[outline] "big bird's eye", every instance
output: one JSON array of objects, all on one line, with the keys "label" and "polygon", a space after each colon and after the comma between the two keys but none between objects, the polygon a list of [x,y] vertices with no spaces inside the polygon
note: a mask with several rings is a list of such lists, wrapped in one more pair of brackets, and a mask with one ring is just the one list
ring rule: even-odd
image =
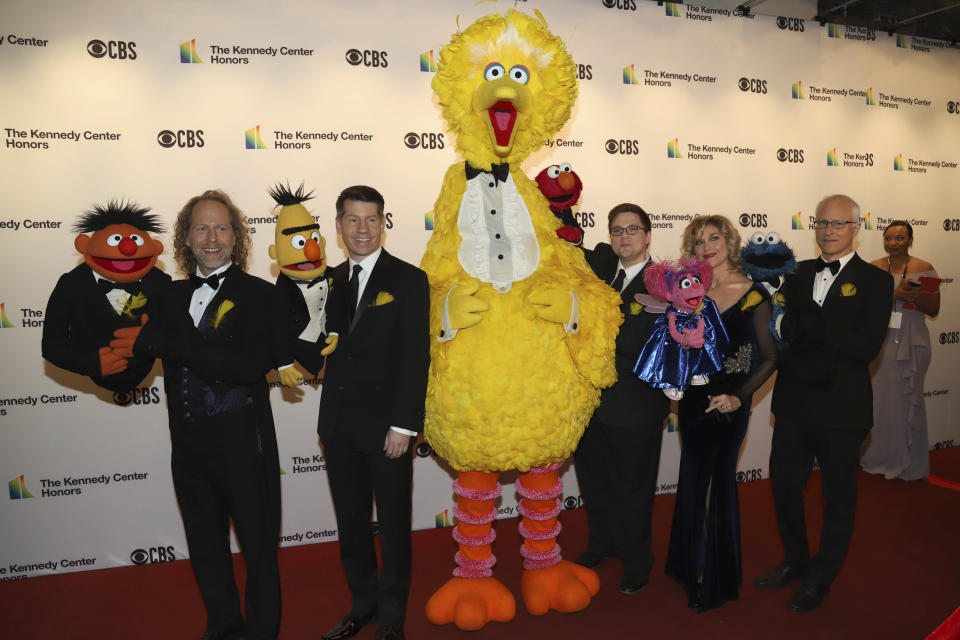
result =
[{"label": "big bird's eye", "polygon": [[121,234],[113,234],[108,237],[106,241],[109,246],[118,246],[123,237]]},{"label": "big bird's eye", "polygon": [[529,79],[529,71],[522,65],[515,65],[510,70],[509,77],[516,82],[524,85],[528,83]]},{"label": "big bird's eye", "polygon": [[559,167],[560,171],[567,172],[572,172],[572,166],[568,163],[562,163]]},{"label": "big bird's eye", "polygon": [[691,279],[692,278],[683,278],[679,283],[680,288],[683,289],[689,288],[694,285]]},{"label": "big bird's eye", "polygon": [[762,245],[765,241],[765,235],[761,232],[756,232],[751,236],[750,241],[751,243],[757,245]]},{"label": "big bird's eye", "polygon": [[547,174],[549,178],[555,179],[559,176],[560,172],[560,168],[554,164],[547,169]]},{"label": "big bird's eye", "polygon": [[494,62],[487,65],[484,72],[484,78],[488,81],[495,81],[505,76],[505,68],[500,63]]},{"label": "big bird's eye", "polygon": [[291,244],[293,248],[298,249],[303,249],[306,243],[306,239],[302,234],[297,234],[291,238]]},{"label": "big bird's eye", "polygon": [[320,240],[320,236],[318,232],[315,231],[311,233],[311,238],[319,244]]},{"label": "big bird's eye", "polygon": [[143,246],[144,244],[144,238],[137,234],[131,234],[129,237],[134,241],[137,246]]},{"label": "big bird's eye", "polygon": [[766,242],[771,244],[775,244],[780,242],[780,236],[775,232],[770,232],[766,237]]}]

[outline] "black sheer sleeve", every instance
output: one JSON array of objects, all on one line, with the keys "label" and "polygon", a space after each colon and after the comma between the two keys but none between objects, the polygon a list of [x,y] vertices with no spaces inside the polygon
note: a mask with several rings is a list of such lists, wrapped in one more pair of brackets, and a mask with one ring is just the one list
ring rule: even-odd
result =
[{"label": "black sheer sleeve", "polygon": [[768,327],[772,314],[772,308],[769,302],[765,300],[755,307],[752,312],[752,316],[758,356],[750,373],[734,392],[742,403],[752,395],[773,373],[776,369],[777,363],[777,349],[774,340],[769,331]]}]

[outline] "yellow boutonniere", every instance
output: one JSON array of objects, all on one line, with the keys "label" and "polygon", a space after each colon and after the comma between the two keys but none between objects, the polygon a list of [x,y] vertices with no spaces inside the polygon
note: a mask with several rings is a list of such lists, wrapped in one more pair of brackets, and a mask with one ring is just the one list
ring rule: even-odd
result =
[{"label": "yellow boutonniere", "polygon": [[786,301],[785,296],[780,292],[778,291],[773,294],[772,298],[772,302],[774,305],[778,305],[785,308],[786,306]]},{"label": "yellow boutonniere", "polygon": [[637,302],[631,302],[629,305],[629,309],[630,315],[637,315],[644,309],[643,305]]},{"label": "yellow boutonniere", "polygon": [[852,283],[843,283],[841,286],[841,292],[842,296],[847,297],[856,295],[857,291],[856,286]]},{"label": "yellow boutonniere", "polygon": [[131,319],[135,318],[133,311],[145,306],[147,302],[147,298],[142,292],[129,296],[125,302],[121,311],[126,316]]},{"label": "yellow boutonniere", "polygon": [[394,301],[394,297],[390,293],[386,291],[380,291],[373,302],[370,306],[372,307],[381,306],[389,303]]},{"label": "yellow boutonniere", "polygon": [[748,293],[740,307],[741,311],[747,311],[757,306],[763,299],[762,295],[757,290],[753,290]]},{"label": "yellow boutonniere", "polygon": [[219,306],[209,324],[212,328],[217,329],[225,316],[235,305],[231,300],[224,300]]}]

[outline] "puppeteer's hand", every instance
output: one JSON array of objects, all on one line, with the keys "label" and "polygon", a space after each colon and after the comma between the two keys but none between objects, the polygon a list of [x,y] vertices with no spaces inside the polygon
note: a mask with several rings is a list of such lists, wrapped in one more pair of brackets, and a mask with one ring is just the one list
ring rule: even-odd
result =
[{"label": "puppeteer's hand", "polygon": [[412,437],[393,430],[389,429],[385,440],[384,449],[386,457],[394,459],[398,458],[406,452],[409,446],[410,441]]},{"label": "puppeteer's hand", "polygon": [[110,347],[101,347],[99,350],[100,368],[102,376],[112,375],[124,371],[128,367],[127,359],[119,356],[114,353]]},{"label": "puppeteer's hand", "polygon": [[536,307],[536,313],[542,319],[566,325],[570,320],[573,308],[573,297],[569,290],[559,287],[548,287],[543,289],[534,291],[528,298]]},{"label": "puppeteer's hand", "polygon": [[472,279],[466,284],[454,287],[447,296],[447,312],[451,328],[457,330],[470,327],[480,322],[483,317],[478,314],[489,310],[489,303],[473,295],[479,290],[480,284],[479,279]]},{"label": "puppeteer's hand", "polygon": [[295,365],[290,366],[278,371],[281,384],[288,387],[295,387],[302,383],[306,375],[306,374]]},{"label": "puppeteer's hand", "polygon": [[330,355],[336,350],[338,343],[338,334],[331,334],[326,338],[325,342],[326,346],[321,350],[320,354],[325,357]]},{"label": "puppeteer's hand", "polygon": [[129,358],[133,357],[133,347],[143,326],[148,320],[148,314],[144,313],[141,317],[141,325],[133,327],[126,327],[118,329],[114,331],[114,338],[110,343],[110,347],[115,355],[124,358]]}]

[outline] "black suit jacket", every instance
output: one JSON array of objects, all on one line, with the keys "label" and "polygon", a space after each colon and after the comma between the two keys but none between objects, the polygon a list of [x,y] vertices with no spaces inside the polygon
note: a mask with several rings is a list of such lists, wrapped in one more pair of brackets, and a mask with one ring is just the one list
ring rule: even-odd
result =
[{"label": "black suit jacket", "polygon": [[282,330],[286,322],[286,303],[272,284],[244,272],[234,264],[228,271],[211,303],[208,324],[212,322],[218,308],[228,300],[234,306],[223,315],[217,327],[208,327],[204,333],[194,326],[189,309],[195,287],[190,280],[178,280],[169,286],[157,314],[151,316],[134,345],[135,355],[163,358],[164,380],[171,429],[175,434],[186,425],[183,409],[182,380],[182,367],[186,367],[202,378],[215,390],[218,384],[249,385],[262,424],[270,426],[260,434],[272,440],[263,447],[276,449],[272,415],[265,376],[270,370],[293,360]]},{"label": "black suit jacket", "polygon": [[[282,273],[277,277],[276,286],[282,297],[287,301],[288,315],[288,327],[285,335],[288,340],[295,359],[311,373],[315,374],[323,368],[324,358],[320,353],[325,346],[326,330],[315,343],[303,340],[298,337],[306,327],[311,319],[304,297],[298,284],[291,278]],[[323,276],[328,278],[329,285],[329,274],[324,272]]]},{"label": "black suit jacket", "polygon": [[129,315],[116,313],[104,293],[98,288],[93,270],[85,262],[60,277],[48,301],[44,319],[42,338],[42,356],[56,366],[89,377],[99,386],[114,391],[126,391],[136,387],[147,376],[155,360],[151,357],[129,359],[126,371],[105,377],[101,375],[99,348],[108,346],[116,329],[140,325],[140,314],[147,313],[152,317],[160,296],[171,281],[170,276],[156,268],[152,268],[142,279],[142,293],[148,298],[145,306],[132,310]]},{"label": "black suit jacket", "polygon": [[[648,262],[621,293],[621,311],[625,317],[616,339],[615,364],[618,377],[613,386],[602,390],[600,404],[594,415],[606,424],[621,427],[628,427],[655,422],[661,424],[669,412],[669,401],[661,390],[652,388],[632,373],[640,352],[650,335],[656,316],[644,311],[636,312],[630,307],[636,293],[647,293],[642,274],[650,263]],[[618,258],[607,243],[599,243],[592,251],[586,252],[587,260],[597,277],[609,284],[616,277]]]},{"label": "black suit jacket", "polygon": [[[387,431],[392,426],[416,432],[422,431],[429,362],[429,288],[426,274],[418,268],[394,257],[383,250],[370,274],[352,323],[348,323],[348,260],[333,269],[332,289],[327,307],[327,331],[339,333],[338,347],[327,359],[319,411],[318,431],[321,440],[325,445],[334,439],[350,441],[362,452],[371,453],[382,451]],[[376,304],[379,295],[381,304]]]},{"label": "black suit jacket", "polygon": [[[778,418],[788,418],[816,427],[871,428],[873,418],[872,389],[868,365],[878,354],[885,338],[892,305],[893,280],[890,275],[854,255],[836,277],[821,308],[813,300],[814,279],[817,275],[815,259],[801,262],[794,274],[788,276],[781,290],[785,299],[785,314],[780,326],[784,331],[789,326],[796,340],[780,356],[771,409]],[[782,331],[783,338],[789,342],[791,337]]]}]

